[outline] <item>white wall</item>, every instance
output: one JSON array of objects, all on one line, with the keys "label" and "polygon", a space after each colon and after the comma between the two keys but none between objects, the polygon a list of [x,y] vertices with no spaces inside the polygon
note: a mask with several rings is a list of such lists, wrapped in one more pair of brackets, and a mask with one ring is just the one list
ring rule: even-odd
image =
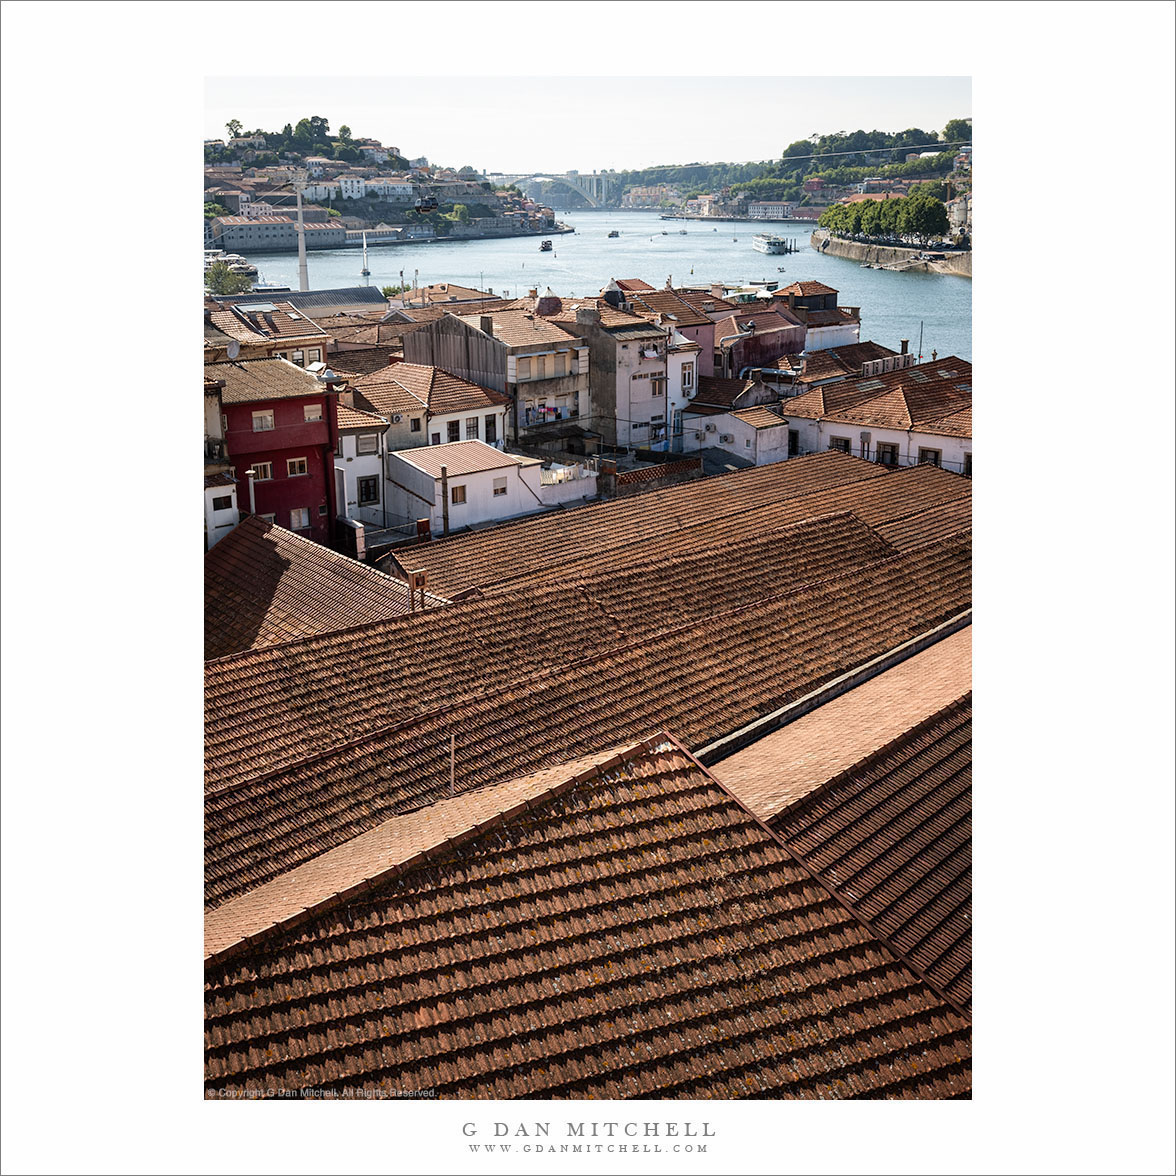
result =
[{"label": "white wall", "polygon": [[815,328],[807,328],[805,338],[805,351],[814,351],[855,344],[860,341],[860,323],[855,322]]},{"label": "white wall", "polygon": [[[206,550],[213,546],[239,523],[239,512],[235,486],[205,487],[205,518]],[[212,506],[214,499],[231,497],[231,508],[216,510]]]},{"label": "white wall", "polygon": [[545,505],[576,503],[596,497],[598,469],[594,463],[578,463],[574,465],[553,464],[551,468],[542,471],[540,475],[540,495]]},{"label": "white wall", "polygon": [[[337,504],[338,513],[348,518],[373,525],[382,525],[384,520],[383,503],[385,491],[382,456],[385,448],[383,436],[377,432],[377,452],[373,454],[358,454],[358,433],[341,433],[340,438],[342,455],[335,455],[335,470],[342,472],[344,484],[344,499]],[[360,506],[358,480],[365,477],[376,477],[380,501]]]},{"label": "white wall", "polygon": [[[670,404],[667,341],[653,339],[618,343],[616,374],[616,417],[617,445],[622,446],[647,447],[655,435],[653,425],[663,425],[662,437],[672,423],[672,409]],[[655,372],[666,375],[666,394],[654,397],[652,393],[653,381],[648,376]],[[643,352],[657,349],[660,358],[646,358]],[[650,428],[635,427],[649,421]],[[660,421],[653,420],[656,415],[662,417]]]},{"label": "white wall", "polygon": [[[818,421],[790,414],[788,418],[793,428],[800,432],[800,454],[819,452],[830,448],[831,438],[849,438],[852,455],[876,461],[879,444],[893,444],[898,446],[898,465],[903,466],[918,465],[920,448],[941,450],[941,467],[959,473],[965,472],[965,455],[972,453],[972,440],[897,429],[890,429],[829,421]],[[871,435],[867,451],[863,454],[861,432],[867,432]]]},{"label": "white wall", "polygon": [[[538,511],[551,504],[543,495],[540,480],[541,462],[525,466],[513,464],[504,468],[463,475],[451,475],[448,480],[450,493],[449,516],[450,531]],[[389,453],[387,463],[390,478],[387,497],[389,511],[410,518],[430,517],[433,534],[442,535],[444,523],[440,478],[434,479],[402,459],[395,453]],[[452,492],[455,487],[465,487],[466,503],[453,503]],[[505,478],[505,493],[495,495],[495,481]],[[595,482],[591,481],[591,494],[595,495]],[[431,506],[421,499],[431,497]]]},{"label": "white wall", "polygon": [[[778,426],[758,429],[733,414],[725,413],[693,419],[702,422],[694,428],[714,425],[716,431],[706,435],[703,444],[716,446],[745,459],[754,461],[756,465],[764,465],[787,459],[788,453],[788,435],[790,427],[796,428],[783,418]],[[724,441],[723,437],[730,437],[731,441]]]},{"label": "white wall", "polygon": [[[486,416],[495,416],[496,434],[495,447],[500,449],[504,447],[507,413],[507,405],[495,407],[437,415],[427,420],[427,435],[411,444],[434,444],[433,436],[439,436],[441,445],[449,442],[448,425],[454,421],[458,426],[459,435],[458,440],[480,440],[489,444],[487,439]],[[471,432],[468,428],[468,422],[470,417],[477,417],[477,432]]]}]

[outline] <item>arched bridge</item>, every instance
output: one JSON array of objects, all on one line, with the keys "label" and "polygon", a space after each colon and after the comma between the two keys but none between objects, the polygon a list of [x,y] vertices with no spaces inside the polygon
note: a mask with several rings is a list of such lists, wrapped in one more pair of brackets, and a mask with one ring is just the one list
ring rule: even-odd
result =
[{"label": "arched bridge", "polygon": [[579,194],[593,207],[597,207],[606,202],[615,190],[616,180],[611,174],[570,172],[564,174],[549,172],[532,172],[534,173],[508,175],[504,174],[494,175],[487,178],[500,183],[520,185],[529,181],[534,181],[563,184]]}]

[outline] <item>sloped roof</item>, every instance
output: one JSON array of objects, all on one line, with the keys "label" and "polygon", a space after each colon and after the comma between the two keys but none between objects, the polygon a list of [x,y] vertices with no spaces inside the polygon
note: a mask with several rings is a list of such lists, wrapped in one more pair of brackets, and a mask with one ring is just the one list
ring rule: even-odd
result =
[{"label": "sloped roof", "polygon": [[733,407],[741,395],[753,387],[753,380],[707,376],[700,376],[698,380],[697,391],[686,411],[692,411],[696,405],[717,406],[725,409]]},{"label": "sloped roof", "polygon": [[[240,955],[206,966],[206,1091],[213,1097],[309,1087],[432,1090],[440,1097],[689,1098],[941,1098],[966,1096],[970,1088],[970,1031],[968,1021],[916,976],[688,754],[669,738],[655,737],[614,755],[435,806],[436,826],[413,829],[413,817],[395,819],[340,857],[306,867],[292,882],[306,898],[342,891],[294,929],[271,931]],[[370,874],[370,889],[347,884]]]},{"label": "sloped roof", "polygon": [[[309,336],[327,336],[325,331],[286,301],[238,307],[228,312],[235,317],[244,316],[255,330],[266,338],[275,339],[301,338]],[[273,309],[260,309],[268,305]]]},{"label": "sloped roof", "polygon": [[757,430],[771,428],[788,427],[788,420],[784,417],[765,405],[759,405],[735,410],[730,414]]},{"label": "sloped roof", "polygon": [[[387,300],[378,288],[373,286],[356,287],[325,290],[283,292],[281,296],[284,301],[313,318],[317,315],[330,314],[337,311],[352,312],[361,312],[379,307],[387,310]],[[225,301],[242,306],[273,301],[273,297],[259,293],[231,297]]]},{"label": "sloped roof", "polygon": [[266,357],[204,364],[204,375],[225,383],[221,391],[222,403],[229,404],[323,395],[328,389],[313,374],[280,357]]},{"label": "sloped roof", "polygon": [[796,858],[828,888],[864,918],[906,962],[960,1009],[971,1005],[971,691],[789,807],[770,823]]},{"label": "sloped roof", "polygon": [[[338,374],[348,376],[353,383],[388,367],[391,359],[396,352],[391,344],[385,344],[339,351],[332,353],[328,358],[329,367]],[[402,328],[410,330],[416,327]],[[374,326],[370,329],[375,332]]]},{"label": "sloped roof", "polygon": [[787,401],[789,416],[810,419],[826,419],[845,423],[933,433],[963,437],[971,437],[972,376],[970,363],[953,356],[880,375],[841,381],[817,387]]},{"label": "sloped roof", "polygon": [[[392,404],[397,397],[386,388],[390,383],[397,386],[427,408],[430,417],[460,412],[481,412],[495,409],[510,403],[509,397],[491,389],[484,388],[435,366],[396,361],[356,381],[356,389],[379,411]],[[401,407],[393,411],[406,411]]]},{"label": "sloped roof", "polygon": [[340,431],[348,431],[373,428],[383,430],[390,423],[386,418],[374,412],[354,408],[341,404],[337,408],[337,424]]},{"label": "sloped roof", "polygon": [[[432,611],[428,621],[384,622],[363,636],[381,650],[356,660],[355,639],[311,638],[208,665],[207,680],[206,902],[216,907],[389,818],[444,798],[449,787],[449,735],[456,736],[453,776],[460,791],[530,772],[626,739],[626,733],[674,725],[688,746],[704,747],[945,621],[970,607],[970,538],[962,537],[779,589],[761,576],[759,591],[736,604],[720,585],[704,618],[676,616],[651,627],[648,602],[632,579],[621,586],[628,610],[615,622],[594,598],[610,592],[606,583],[578,600],[544,584],[527,590],[522,602],[507,595]],[[262,684],[278,672],[278,694]]]},{"label": "sloped roof", "polygon": [[712,321],[709,317],[703,314],[678,294],[671,290],[654,290],[650,289],[631,293],[629,299],[633,306],[635,313],[650,316],[660,314],[666,317],[668,322],[672,315],[674,328],[706,325]]},{"label": "sloped roof", "polygon": [[481,330],[481,319],[486,316],[492,319],[494,337],[508,346],[522,346],[548,344],[555,344],[566,348],[570,343],[569,335],[554,324],[540,316],[521,310],[490,309],[481,314],[455,315],[464,323],[476,329]]},{"label": "sloped roof", "polygon": [[837,294],[837,290],[819,281],[812,280],[794,282],[787,286],[775,292],[776,297],[785,296],[792,294],[802,297],[818,295]]},{"label": "sloped roof", "polygon": [[399,615],[409,612],[405,583],[253,515],[246,518],[205,554],[205,658],[212,659]]},{"label": "sloped roof", "polygon": [[970,504],[971,481],[928,464],[887,472],[886,467],[832,451],[820,453],[647,492],[639,497],[583,505],[554,515],[508,521],[488,530],[412,546],[404,555],[430,571],[430,582],[441,595],[453,596],[476,587],[484,591],[505,591],[522,580],[566,578],[569,568],[588,565],[606,558],[619,566],[655,549],[669,557],[740,536],[753,536],[779,526],[843,510],[851,511],[870,526],[891,522],[944,503],[960,500]]},{"label": "sloped roof", "polygon": [[[864,341],[848,345],[812,351],[804,356],[804,371],[798,378],[798,383],[811,383],[861,375],[862,364],[873,360],[895,356],[895,351],[872,341]],[[797,357],[788,355],[784,360],[795,361]]]}]

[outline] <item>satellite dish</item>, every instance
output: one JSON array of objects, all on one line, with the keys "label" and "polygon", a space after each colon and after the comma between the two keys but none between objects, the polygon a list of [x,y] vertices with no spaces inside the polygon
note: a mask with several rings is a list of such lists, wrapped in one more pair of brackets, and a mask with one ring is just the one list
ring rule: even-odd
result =
[{"label": "satellite dish", "polygon": [[235,360],[239,357],[240,347],[239,341],[231,340],[228,344],[227,350],[228,360]]}]

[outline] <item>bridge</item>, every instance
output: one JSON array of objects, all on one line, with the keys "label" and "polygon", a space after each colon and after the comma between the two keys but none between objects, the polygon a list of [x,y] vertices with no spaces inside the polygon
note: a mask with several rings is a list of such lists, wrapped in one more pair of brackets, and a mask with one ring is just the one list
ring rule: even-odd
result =
[{"label": "bridge", "polygon": [[617,181],[613,175],[606,173],[582,173],[573,171],[563,174],[548,172],[537,172],[522,174],[494,174],[486,176],[489,181],[506,185],[513,184],[520,186],[528,182],[541,182],[562,184],[581,195],[592,207],[597,207],[606,202],[616,189]]}]

